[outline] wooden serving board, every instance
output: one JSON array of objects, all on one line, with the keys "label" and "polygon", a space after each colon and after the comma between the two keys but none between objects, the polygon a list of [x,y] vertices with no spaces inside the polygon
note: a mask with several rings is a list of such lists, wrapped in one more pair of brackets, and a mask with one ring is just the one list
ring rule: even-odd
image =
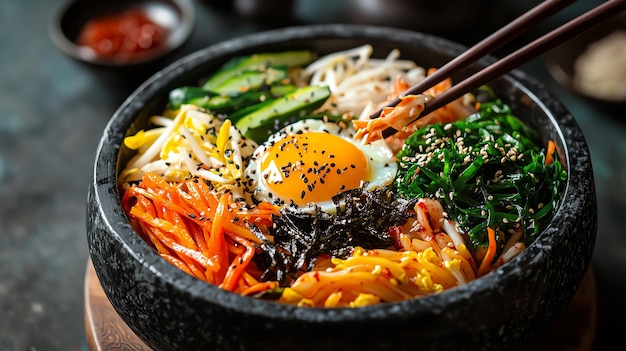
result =
[{"label": "wooden serving board", "polygon": [[[147,346],[129,329],[116,312],[108,300],[99,282],[90,259],[87,264],[85,279],[85,304],[84,309],[87,343],[90,351],[150,351],[151,349]],[[591,268],[587,273],[580,287],[571,302],[557,322],[533,351],[588,351],[592,350],[596,324],[596,301],[595,280]]]}]

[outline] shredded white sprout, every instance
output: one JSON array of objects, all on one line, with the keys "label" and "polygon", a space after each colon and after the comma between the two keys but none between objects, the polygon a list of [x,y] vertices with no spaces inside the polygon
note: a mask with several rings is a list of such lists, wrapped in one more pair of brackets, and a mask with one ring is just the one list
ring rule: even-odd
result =
[{"label": "shredded white sprout", "polygon": [[233,126],[229,120],[222,121],[192,105],[183,105],[173,119],[163,116],[155,116],[150,119],[151,124],[159,126],[146,132],[141,131],[125,139],[126,146],[139,152],[130,161],[120,177],[122,184],[140,180],[145,172],[155,172],[169,181],[178,181],[193,176],[202,178],[210,182],[216,190],[229,189],[237,197],[244,197],[244,191],[241,179],[246,160],[258,146],[252,140],[244,139],[238,129]]},{"label": "shredded white sprout", "polygon": [[496,262],[497,266],[505,263],[508,262],[519,254],[524,250],[526,246],[521,242],[516,242],[516,243],[501,254],[501,255]]},{"label": "shredded white sprout", "polygon": [[350,113],[358,117],[368,105],[377,105],[387,100],[394,84],[398,78],[402,78],[410,85],[416,84],[425,77],[425,69],[416,65],[414,61],[398,59],[401,53],[397,50],[392,50],[385,59],[372,58],[373,49],[371,45],[365,45],[352,49],[336,52],[320,58],[306,67],[305,71],[310,77],[310,85],[324,85],[330,88],[332,95],[321,108],[336,114]]}]

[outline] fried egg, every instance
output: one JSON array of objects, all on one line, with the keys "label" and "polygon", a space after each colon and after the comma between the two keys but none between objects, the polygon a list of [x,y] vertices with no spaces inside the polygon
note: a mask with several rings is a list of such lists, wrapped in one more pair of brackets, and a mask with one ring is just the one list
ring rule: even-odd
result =
[{"label": "fried egg", "polygon": [[391,184],[397,172],[397,167],[395,155],[382,139],[366,145],[353,138],[354,131],[346,127],[345,122],[327,122],[320,120],[308,119],[293,123],[272,135],[255,150],[244,173],[249,182],[251,194],[258,201],[266,201],[281,206],[285,205],[303,207],[317,204],[324,212],[335,213],[335,207],[331,198],[340,192],[362,187],[370,190]]}]

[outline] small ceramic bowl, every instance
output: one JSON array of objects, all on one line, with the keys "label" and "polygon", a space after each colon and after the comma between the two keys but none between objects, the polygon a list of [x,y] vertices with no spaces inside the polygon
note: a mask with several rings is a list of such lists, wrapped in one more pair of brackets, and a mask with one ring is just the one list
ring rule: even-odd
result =
[{"label": "small ceramic bowl", "polygon": [[[548,71],[557,82],[574,93],[601,108],[611,111],[623,111],[626,107],[626,97],[620,99],[610,96],[605,90],[593,88],[600,84],[606,84],[611,80],[606,78],[606,73],[593,73],[594,68],[606,72],[606,67],[610,67],[615,72],[626,72],[626,17],[615,17],[571,39],[547,53],[545,57]],[[589,72],[584,80],[577,76],[584,69],[576,64],[584,53],[587,59],[579,62],[589,63],[584,71]],[[617,40],[611,44],[606,43],[608,37],[622,31],[621,43],[618,51]],[[592,82],[587,84],[591,91],[586,91],[581,82]],[[620,78],[622,86],[621,91],[624,91],[624,80]],[[600,41],[604,42],[603,46],[597,46]],[[614,74],[611,78],[620,76],[620,74]],[[602,50],[597,52],[593,54],[593,50]],[[621,68],[615,66],[621,64]]]},{"label": "small ceramic bowl", "polygon": [[[170,90],[179,86],[197,84],[232,57],[260,52],[305,48],[324,54],[369,43],[375,48],[374,56],[382,57],[397,47],[403,57],[411,59],[424,67],[438,67],[465,50],[462,46],[440,38],[420,33],[380,27],[349,25],[319,25],[287,28],[264,32],[220,43],[191,54],[160,71],[137,89],[115,113],[105,129],[96,156],[93,179],[88,193],[87,230],[89,250],[98,278],[109,300],[119,315],[146,344],[157,350],[467,350],[526,350],[542,336],[571,300],[590,264],[596,236],[597,214],[595,191],[590,155],[584,136],[574,118],[554,96],[535,80],[517,70],[489,84],[499,97],[511,106],[514,113],[539,131],[544,143],[550,138],[556,142],[560,160],[569,174],[561,206],[551,222],[533,243],[511,261],[475,281],[426,297],[359,308],[305,308],[246,297],[228,292],[192,277],[162,259],[132,228],[121,206],[116,180],[119,172],[133,154],[122,145],[124,137],[146,127],[148,118],[163,110]],[[486,66],[490,60],[483,60],[478,66]]]},{"label": "small ceramic bowl", "polygon": [[[85,0],[73,0],[66,3],[54,17],[49,30],[52,41],[61,52],[70,57],[86,64],[103,68],[144,67],[156,63],[176,50],[187,40],[193,29],[195,18],[192,0],[116,0],[100,2]],[[82,32],[90,22],[107,17],[116,16],[135,10],[141,12],[151,21],[163,29],[163,37],[158,45],[122,58],[116,55],[100,55],[87,46],[79,44],[79,38]]]}]

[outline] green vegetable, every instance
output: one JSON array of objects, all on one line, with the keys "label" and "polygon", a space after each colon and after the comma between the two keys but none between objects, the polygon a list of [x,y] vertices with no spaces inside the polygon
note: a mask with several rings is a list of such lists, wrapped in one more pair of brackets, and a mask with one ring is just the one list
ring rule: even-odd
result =
[{"label": "green vegetable", "polygon": [[224,95],[232,95],[260,89],[265,86],[269,86],[282,81],[288,78],[288,70],[284,67],[269,67],[262,70],[247,70],[233,76],[222,83],[209,89],[216,93]]},{"label": "green vegetable", "polygon": [[[281,84],[270,87],[270,89],[249,91],[244,93],[229,95],[219,95],[200,87],[185,86],[172,90],[169,95],[168,108],[173,109],[179,108],[183,104],[193,104],[216,113],[227,114],[231,114],[233,122],[242,116],[260,107],[263,102],[268,102],[291,92],[295,91],[296,87],[291,84]],[[245,109],[253,104],[258,106],[251,109]]]},{"label": "green vegetable", "polygon": [[339,119],[340,116],[317,115],[313,112],[324,104],[330,94],[329,87],[311,86],[299,88],[290,82],[289,68],[305,65],[313,60],[314,54],[309,50],[265,53],[235,58],[225,64],[200,87],[183,87],[172,90],[169,95],[168,108],[173,109],[179,108],[183,104],[193,104],[218,114],[225,115],[242,133],[246,137],[261,142],[284,125],[305,117],[310,118],[320,118]]},{"label": "green vegetable", "polygon": [[310,63],[315,57],[313,52],[306,50],[301,50],[297,51],[290,51],[274,53],[262,53],[234,58],[224,64],[217,73],[212,76],[204,83],[203,88],[212,91],[228,80],[240,74],[245,71],[256,71],[263,70],[271,66],[281,66],[292,67],[301,66]]},{"label": "green vegetable", "polygon": [[[275,99],[291,93],[295,91],[296,87],[290,83],[285,85],[278,85],[271,87],[269,91],[264,91],[250,92],[238,95],[230,98],[232,106],[233,107],[228,116],[228,119],[234,123],[243,117],[263,107],[272,103]],[[258,99],[253,97],[258,94]],[[247,97],[252,97],[249,99],[245,98]]]},{"label": "green vegetable", "polygon": [[250,107],[251,112],[237,119],[234,124],[242,133],[246,137],[254,140],[258,143],[263,142],[269,135],[282,127],[285,122],[300,118],[309,115],[314,111],[323,105],[330,95],[330,89],[326,86],[304,86],[285,96],[272,101],[268,103],[264,103],[256,108]]},{"label": "green vegetable", "polygon": [[275,98],[269,91],[252,91],[250,92],[233,96],[221,95],[216,96],[206,99],[192,99],[189,103],[202,107],[216,113],[228,114],[246,107],[252,105],[258,104],[260,101],[264,101]]},{"label": "green vegetable", "polygon": [[183,104],[188,104],[192,102],[190,101],[197,100],[208,99],[217,95],[200,87],[188,86],[183,86],[185,87],[180,87],[173,90],[169,93],[168,108],[171,109],[175,109],[179,108]]},{"label": "green vegetable", "polygon": [[537,133],[511,114],[510,107],[497,100],[482,104],[479,112],[463,120],[446,125],[429,125],[417,131],[407,139],[404,148],[397,154],[400,164],[394,185],[399,194],[408,198],[431,197],[440,200],[449,217],[468,235],[473,248],[477,249],[488,246],[487,226],[495,229],[499,250],[514,230],[522,231],[527,244],[533,241],[557,209],[567,178],[566,172],[555,154],[555,162],[546,165],[543,148],[539,147]]}]

